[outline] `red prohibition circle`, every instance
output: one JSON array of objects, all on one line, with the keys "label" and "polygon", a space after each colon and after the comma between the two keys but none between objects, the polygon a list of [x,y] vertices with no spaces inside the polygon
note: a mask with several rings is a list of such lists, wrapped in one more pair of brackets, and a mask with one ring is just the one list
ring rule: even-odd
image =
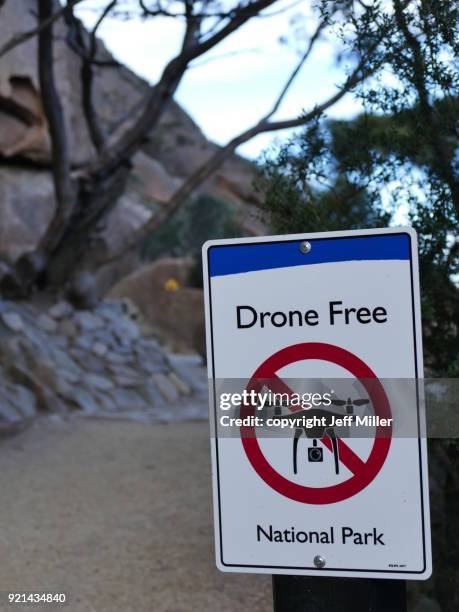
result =
[{"label": "red prohibition circle", "polygon": [[[328,504],[340,502],[358,493],[370,484],[379,472],[385,462],[391,443],[392,427],[376,426],[373,446],[366,462],[357,459],[356,469],[350,478],[338,484],[324,487],[312,487],[304,486],[289,480],[276,471],[267,460],[260,447],[254,427],[240,427],[242,443],[249,462],[260,477],[273,489],[282,495],[295,501],[307,504]],[[292,363],[303,360],[321,360],[333,363],[344,368],[363,384],[372,402],[376,416],[391,419],[391,412],[387,396],[381,383],[373,371],[362,360],[352,353],[338,346],[322,343],[302,343],[289,346],[275,353],[259,366],[246,387],[248,391],[260,389],[260,381],[274,378],[278,370]],[[241,409],[241,416],[255,415],[256,406]],[[347,452],[356,457],[346,445]]]}]

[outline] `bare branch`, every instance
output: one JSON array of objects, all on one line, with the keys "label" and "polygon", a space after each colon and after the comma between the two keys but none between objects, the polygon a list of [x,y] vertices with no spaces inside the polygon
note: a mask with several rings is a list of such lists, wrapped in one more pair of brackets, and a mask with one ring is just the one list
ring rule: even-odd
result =
[{"label": "bare branch", "polygon": [[88,55],[86,51],[80,47],[75,45],[74,41],[67,41],[72,50],[82,59],[88,62],[92,66],[104,68],[120,68],[124,65],[114,59],[108,60],[102,60],[97,58],[91,59]]},{"label": "bare branch", "polygon": [[172,17],[183,17],[185,13],[173,13],[162,8],[160,2],[157,2],[157,8],[153,9],[146,6],[145,0],[139,0],[139,5],[142,10],[144,16],[153,17],[161,16]]},{"label": "bare branch", "polygon": [[290,88],[296,78],[309,57],[315,44],[323,30],[325,26],[325,22],[321,21],[313,34],[305,51],[301,57],[300,60],[288,79],[275,102],[269,114],[264,119],[268,119],[276,113]]},{"label": "bare branch", "polygon": [[253,53],[261,53],[261,49],[257,48],[248,48],[228,52],[217,56],[213,56],[202,60],[197,63],[190,65],[190,69],[194,70],[212,62],[217,61],[231,57]]},{"label": "bare branch", "polygon": [[[129,129],[111,146],[103,151],[100,157],[89,171],[93,173],[112,171],[116,166],[124,160],[129,159],[140,146],[145,137],[157,124],[166,105],[172,98],[179,84],[191,61],[208,51],[266,8],[273,4],[277,0],[256,0],[235,11],[233,16],[225,26],[204,40],[197,39],[196,32],[192,33],[198,18],[191,14],[187,20],[187,28],[183,45],[179,54],[167,64],[157,85],[151,88],[148,95],[144,110],[133,126]],[[187,40],[190,44],[185,44]]]},{"label": "bare branch", "polygon": [[[163,8],[160,1],[157,1],[155,8],[148,7],[145,0],[138,0],[139,5],[142,10],[143,17],[154,17],[161,16],[175,18],[186,16],[185,12],[173,12]],[[227,11],[202,11],[200,14],[202,18],[213,18],[226,19],[231,18],[234,16],[237,9],[231,9]],[[287,12],[304,2],[304,0],[293,0],[292,3],[274,11],[260,15],[263,18],[270,18]]]},{"label": "bare branch", "polygon": [[38,17],[40,25],[38,36],[38,49],[39,81],[43,106],[50,132],[52,147],[52,169],[57,206],[55,214],[44,236],[40,242],[39,251],[48,252],[52,251],[61,239],[68,220],[72,213],[75,200],[75,191],[70,176],[70,156],[63,110],[55,83],[53,49],[53,0],[38,0]]},{"label": "bare branch", "polygon": [[113,3],[110,2],[99,17],[94,28],[89,34],[89,46],[87,43],[87,32],[81,22],[74,14],[73,8],[70,4],[64,14],[65,20],[68,26],[66,41],[70,48],[83,60],[91,65],[103,67],[121,67],[120,63],[113,59],[107,60],[101,60],[96,57],[97,51],[97,42],[96,33],[102,23],[118,0]]},{"label": "bare branch", "polygon": [[118,2],[118,0],[112,0],[105,8],[102,12],[95,24],[90,34],[90,43],[89,52],[90,56],[94,58],[96,54],[97,50],[97,33],[102,24],[105,19],[110,13],[114,8]]},{"label": "bare branch", "polygon": [[99,153],[103,148],[105,143],[105,134],[99,122],[93,99],[93,85],[94,79],[93,64],[97,51],[97,32],[105,19],[116,5],[119,0],[112,0],[103,10],[89,36],[89,48],[83,59],[81,70],[82,96],[82,104],[83,110],[92,142]]},{"label": "bare branch", "polygon": [[313,119],[321,115],[327,110],[333,106],[339,101],[357,85],[370,75],[370,71],[363,71],[360,64],[351,74],[346,81],[334,95],[307,113],[298,117],[291,119],[275,121],[263,121],[257,127],[257,131],[255,135],[264,132],[278,131],[285,129],[290,129],[304,125]]},{"label": "bare branch", "polygon": [[[164,211],[167,216],[163,219],[158,219],[158,226],[171,216],[184,200],[212,174],[238,147],[261,133],[277,131],[284,129],[299,127],[307,124],[320,116],[339,101],[357,85],[369,76],[370,72],[363,70],[363,62],[360,62],[345,82],[336,93],[320,104],[316,106],[308,112],[298,117],[286,120],[274,121],[269,120],[273,113],[272,110],[255,125],[232,139],[228,144],[221,148],[192,175],[184,183],[172,197]],[[151,222],[148,234],[157,227],[152,227],[158,215]]]},{"label": "bare branch", "polygon": [[69,6],[73,7],[84,0],[69,0],[68,4],[49,16],[47,20],[42,22],[34,29],[15,35],[0,48],[0,57],[1,57],[16,47],[22,44],[28,40],[38,35],[42,30],[51,25],[61,17],[64,15]]},{"label": "bare branch", "polygon": [[[145,17],[156,17],[161,16],[173,18],[177,18],[186,17],[186,9],[184,12],[172,11],[165,9],[162,5],[160,0],[156,2],[154,7],[148,7],[145,0],[138,0],[139,5],[142,10],[142,15]],[[238,10],[242,9],[242,4],[239,7],[225,11],[208,11],[202,10],[199,14],[203,19],[216,18],[221,20],[233,18]],[[305,0],[294,0],[291,4],[270,13],[260,15],[260,17],[267,18],[273,17],[289,11],[297,5],[301,4]]]},{"label": "bare branch", "polygon": [[101,262],[103,266],[117,259],[122,255],[138,247],[147,237],[153,233],[166,221],[174,215],[187,198],[213,174],[229,156],[235,152],[238,147],[261,133],[302,126],[307,124],[321,116],[324,112],[333,106],[357,85],[370,75],[369,71],[363,70],[363,60],[354,70],[345,82],[336,93],[320,104],[316,106],[307,113],[292,119],[281,121],[269,121],[270,113],[260,120],[257,124],[234,138],[225,146],[217,150],[196,172],[191,175],[157,214],[146,224],[137,230],[125,246],[122,253],[115,254]]}]

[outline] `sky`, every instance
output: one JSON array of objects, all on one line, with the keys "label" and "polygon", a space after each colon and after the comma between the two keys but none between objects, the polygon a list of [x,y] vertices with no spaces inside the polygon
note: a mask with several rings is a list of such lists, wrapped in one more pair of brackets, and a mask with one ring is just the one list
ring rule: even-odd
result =
[{"label": "sky", "polygon": [[[309,1],[280,0],[268,13],[284,8],[289,10],[250,22],[194,63],[184,76],[176,95],[176,100],[192,117],[210,140],[222,145],[261,118],[272,106],[276,97],[298,60],[299,43],[281,44],[279,38],[286,35],[292,40],[295,29],[292,20],[307,32],[312,32],[315,22],[313,17],[306,15],[310,5]],[[151,83],[157,82],[165,65],[179,50],[183,25],[177,20],[160,17],[145,21],[135,18],[124,20],[108,18],[99,30],[99,35],[116,58]],[[342,82],[344,75],[343,66],[338,67],[335,60],[336,44],[329,40],[321,40],[316,46],[313,53],[297,78],[275,118],[291,118],[315,106],[336,90],[336,85]],[[274,134],[263,134],[240,147],[237,152],[254,160],[276,140],[289,134],[279,132]],[[336,106],[330,116],[350,117],[358,111],[356,104],[348,96]],[[82,2],[78,9],[78,15],[89,28],[94,24],[97,15],[87,8],[92,2]]]}]

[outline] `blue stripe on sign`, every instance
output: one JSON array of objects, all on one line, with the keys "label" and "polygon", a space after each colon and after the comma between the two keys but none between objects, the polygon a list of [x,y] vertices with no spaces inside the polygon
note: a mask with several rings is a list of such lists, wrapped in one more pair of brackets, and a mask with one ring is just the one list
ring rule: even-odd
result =
[{"label": "blue stripe on sign", "polygon": [[266,243],[252,243],[229,245],[216,245],[209,248],[209,260],[210,276],[216,276],[227,275],[262,270],[332,262],[375,260],[406,260],[410,258],[410,236],[406,233],[398,234],[383,234],[357,237],[321,239],[308,239],[312,247],[308,254],[302,254],[299,248],[301,240]]}]

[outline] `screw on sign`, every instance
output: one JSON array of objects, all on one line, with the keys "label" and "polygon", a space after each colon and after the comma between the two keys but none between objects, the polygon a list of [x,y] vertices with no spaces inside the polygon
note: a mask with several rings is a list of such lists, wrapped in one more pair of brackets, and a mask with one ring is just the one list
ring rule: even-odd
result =
[{"label": "screw on sign", "polygon": [[[273,468],[262,452],[256,434],[255,427],[243,425],[240,429],[242,443],[247,457],[257,474],[273,489],[282,495],[295,501],[307,504],[330,504],[340,502],[357,494],[372,482],[384,464],[391,444],[391,428],[376,427],[373,445],[367,460],[363,461],[344,441],[325,434],[320,441],[329,451],[335,451],[335,462],[339,455],[339,461],[353,474],[349,479],[334,485],[323,487],[310,487],[299,484],[286,478]],[[338,346],[322,343],[300,343],[285,348],[275,353],[259,366],[248,383],[247,390],[258,391],[262,381],[268,381],[273,392],[292,394],[291,389],[276,375],[279,370],[295,362],[307,360],[320,360],[332,363],[345,369],[361,382],[370,397],[376,415],[382,418],[391,419],[391,413],[388,398],[381,383],[373,371],[362,360],[352,353]],[[254,416],[256,406],[241,408],[241,416]]]}]

